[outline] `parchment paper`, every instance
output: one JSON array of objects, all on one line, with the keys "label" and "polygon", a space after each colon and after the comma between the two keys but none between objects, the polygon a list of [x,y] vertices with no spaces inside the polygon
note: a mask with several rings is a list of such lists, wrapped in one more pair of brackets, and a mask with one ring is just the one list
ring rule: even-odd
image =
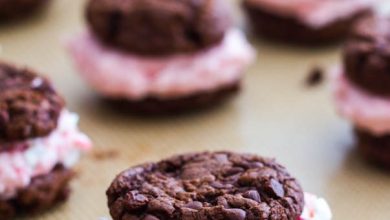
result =
[{"label": "parchment paper", "polygon": [[299,179],[305,190],[325,197],[331,205],[335,220],[390,220],[390,179],[388,174],[365,164],[354,149],[351,126],[336,115],[332,104],[329,89],[326,84],[311,88],[305,86],[304,81],[312,65],[332,66],[339,62],[340,51],[338,46],[313,50],[289,47],[263,42],[255,42],[259,52],[257,63],[247,72],[244,91],[234,101],[213,110],[197,114],[165,118],[142,118],[118,113],[104,107],[98,100],[94,93],[79,77],[61,43],[62,37],[76,33],[84,29],[83,9],[84,1],[72,0],[56,0],[44,14],[29,21],[0,27],[1,58],[20,64],[25,64],[49,76],[66,99],[70,109],[79,113],[81,117],[81,127],[94,141],[95,151],[84,157],[78,167],[79,176],[73,183],[73,194],[67,203],[42,216],[25,218],[36,220],[95,220],[102,216],[109,216],[106,204],[105,191],[111,181],[117,173],[133,165],[152,160],[157,160],[178,153],[208,150],[233,150],[241,152],[251,152],[270,157],[276,157],[278,161],[288,167],[289,171]]}]

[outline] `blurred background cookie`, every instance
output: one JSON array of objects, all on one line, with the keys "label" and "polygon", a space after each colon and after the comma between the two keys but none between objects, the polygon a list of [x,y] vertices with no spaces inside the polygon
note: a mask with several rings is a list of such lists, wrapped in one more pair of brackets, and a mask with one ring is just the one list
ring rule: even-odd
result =
[{"label": "blurred background cookie", "polygon": [[373,9],[377,1],[373,0],[322,0],[324,1],[311,0],[244,0],[243,5],[253,30],[260,36],[272,40],[292,43],[296,43],[304,45],[319,45],[331,43],[339,41],[347,36],[352,26],[356,21],[365,16],[373,13]]},{"label": "blurred background cookie", "polygon": [[49,4],[50,0],[0,0],[0,23],[5,22],[12,20],[16,20],[28,17],[30,15],[34,14],[38,12],[42,9],[48,4]]},{"label": "blurred background cookie", "polygon": [[69,50],[76,66],[81,74],[105,99],[122,106],[126,106],[128,111],[143,113],[175,113],[199,109],[215,105],[237,93],[240,87],[244,72],[249,64],[254,60],[255,52],[247,41],[243,33],[232,25],[230,12],[227,3],[221,0],[180,1],[128,0],[90,0],[86,12],[89,30],[73,38],[68,44]]},{"label": "blurred background cookie", "polygon": [[390,18],[384,17],[368,17],[357,24],[352,33],[344,48],[344,61],[342,69],[334,72],[333,79],[333,84],[336,106],[341,115],[352,121],[355,127],[355,131],[357,139],[357,144],[366,158],[375,163],[390,169],[390,70],[389,66],[390,52]]}]

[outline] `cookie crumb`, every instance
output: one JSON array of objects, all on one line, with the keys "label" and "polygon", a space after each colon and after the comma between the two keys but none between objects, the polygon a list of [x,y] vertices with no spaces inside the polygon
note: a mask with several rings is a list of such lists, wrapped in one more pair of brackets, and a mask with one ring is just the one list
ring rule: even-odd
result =
[{"label": "cookie crumb", "polygon": [[116,150],[94,150],[91,155],[92,155],[93,158],[97,160],[105,160],[114,158],[118,157],[119,154],[118,153]]},{"label": "cookie crumb", "polygon": [[308,87],[312,87],[320,85],[323,82],[324,78],[324,72],[323,68],[322,68],[318,66],[314,66],[310,71],[310,72],[305,81],[305,83]]}]

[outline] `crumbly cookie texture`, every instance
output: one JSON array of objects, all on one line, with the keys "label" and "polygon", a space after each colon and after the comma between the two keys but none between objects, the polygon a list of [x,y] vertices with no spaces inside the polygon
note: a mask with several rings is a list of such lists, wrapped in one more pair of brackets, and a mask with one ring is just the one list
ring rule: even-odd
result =
[{"label": "crumbly cookie texture", "polygon": [[52,207],[58,203],[65,201],[68,197],[70,192],[69,187],[69,183],[74,175],[74,173],[60,165],[57,165],[51,172],[47,174],[38,176],[34,178],[29,186],[23,189],[19,190],[18,194],[15,198],[8,200],[0,200],[0,219],[5,220],[13,219],[16,214],[21,214],[36,213],[43,211]]},{"label": "crumbly cookie texture", "polygon": [[87,9],[87,18],[90,28],[101,41],[118,49],[144,55],[162,55],[192,52],[207,48],[218,43],[222,40],[225,33],[231,25],[231,20],[229,10],[227,10],[227,3],[222,0],[183,0],[179,1],[175,0],[166,0],[162,1],[150,0],[90,0]]},{"label": "crumbly cookie texture", "polygon": [[64,104],[63,99],[57,94],[48,80],[35,74],[32,70],[21,68],[0,62],[0,142],[6,142],[44,136],[48,135],[50,132],[56,128],[58,119]]},{"label": "crumbly cookie texture", "polygon": [[224,152],[210,153],[202,153],[181,155],[156,163],[151,163],[131,168],[118,176],[107,191],[108,201],[110,212],[114,220],[135,220],[139,219],[158,220],[184,220],[212,219],[219,220],[269,220],[286,219],[297,220],[303,210],[304,204],[304,194],[298,182],[288,173],[284,167],[272,160],[253,155]]}]

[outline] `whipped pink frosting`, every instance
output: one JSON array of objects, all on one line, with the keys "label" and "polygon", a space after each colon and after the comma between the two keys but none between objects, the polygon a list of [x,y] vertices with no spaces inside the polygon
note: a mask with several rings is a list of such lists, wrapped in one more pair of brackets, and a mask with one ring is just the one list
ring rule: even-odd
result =
[{"label": "whipped pink frosting", "polygon": [[222,86],[234,83],[241,78],[246,67],[254,61],[255,55],[254,50],[247,41],[243,33],[240,30],[234,29],[228,32],[222,42],[218,45],[210,49],[193,54],[184,54],[158,58],[144,57],[133,54],[122,52],[102,45],[89,33],[84,33],[70,40],[67,45],[75,63],[81,74],[92,86],[96,90],[109,97],[135,99],[141,99],[147,96],[152,96],[162,98],[170,98],[186,96],[198,92],[208,91]]},{"label": "whipped pink frosting", "polygon": [[332,218],[332,213],[329,206],[325,200],[309,193],[305,193],[305,204],[303,212],[299,220],[331,220]]},{"label": "whipped pink frosting", "polygon": [[379,136],[390,133],[390,99],[372,95],[358,88],[350,82],[348,80],[342,70],[339,69],[332,72],[333,92],[335,102],[339,113],[353,122],[357,126]]},{"label": "whipped pink frosting", "polygon": [[78,116],[65,110],[61,114],[57,128],[50,135],[46,137],[27,140],[29,147],[23,151],[8,152],[0,153],[0,200],[5,199],[9,199],[16,195],[18,190],[28,186],[33,178],[37,176],[47,174],[58,164],[62,164],[66,167],[69,168],[77,162],[81,153],[88,150],[92,147],[91,142],[87,136],[79,131],[77,126],[78,120]]},{"label": "whipped pink frosting", "polygon": [[381,0],[251,0],[258,5],[275,13],[282,15],[289,16],[297,18],[301,21],[308,25],[312,26],[314,28],[320,28],[338,19],[342,19],[354,14],[359,11],[365,8],[369,7],[373,7]]}]

